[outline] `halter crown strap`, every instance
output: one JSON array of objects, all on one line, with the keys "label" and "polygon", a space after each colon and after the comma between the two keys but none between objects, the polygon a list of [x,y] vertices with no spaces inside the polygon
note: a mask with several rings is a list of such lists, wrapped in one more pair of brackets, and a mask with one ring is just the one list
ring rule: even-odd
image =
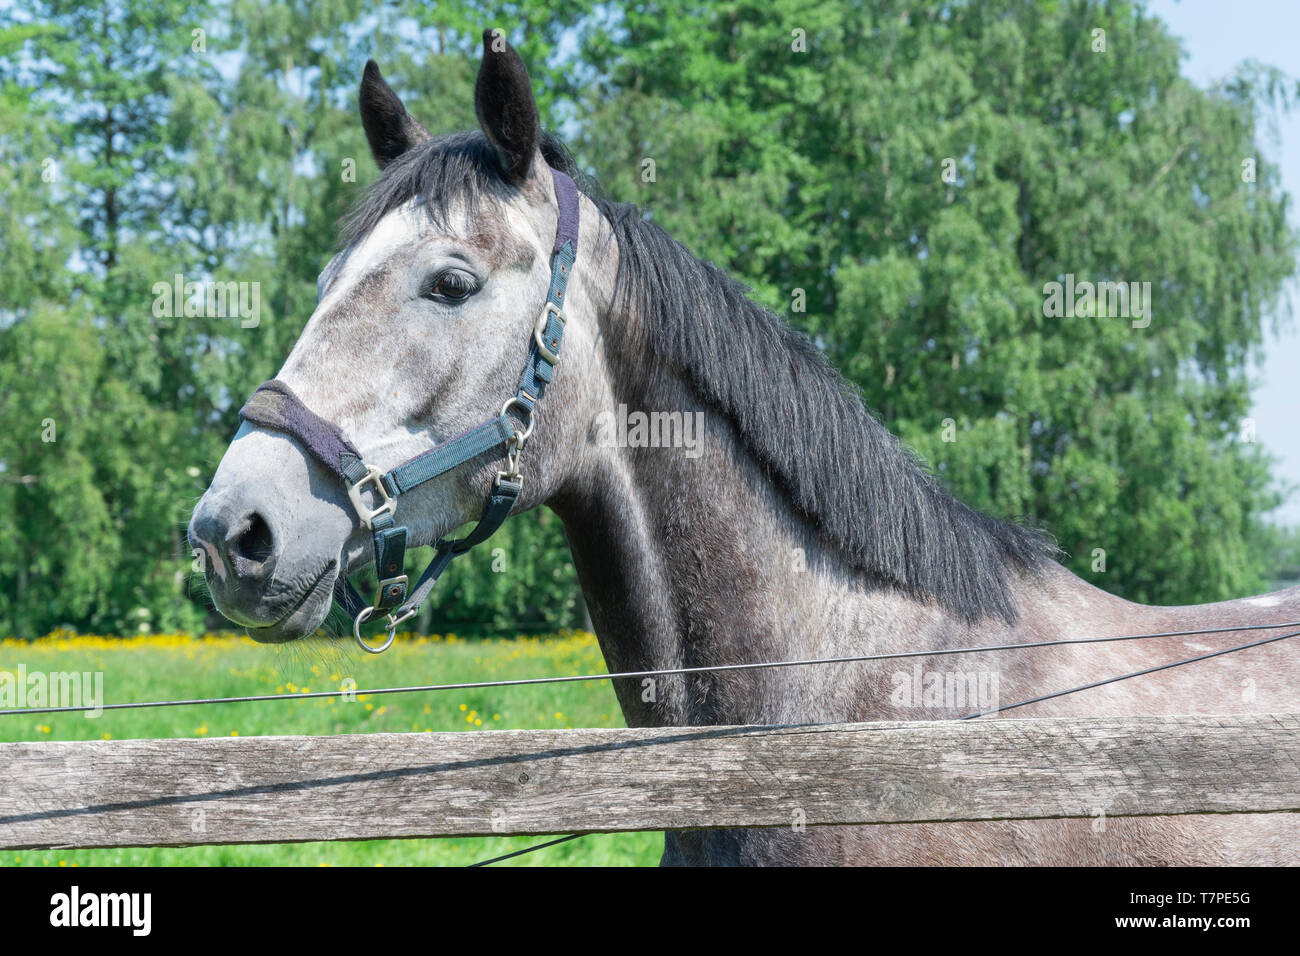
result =
[{"label": "halter crown strap", "polygon": [[[488,538],[509,516],[523,488],[518,468],[518,457],[533,428],[533,413],[555,373],[565,329],[564,298],[577,250],[579,227],[579,196],[575,182],[563,172],[552,168],[558,215],[547,299],[535,324],[525,364],[516,391],[495,418],[414,457],[385,473],[369,464],[338,426],[309,410],[286,383],[274,379],[259,386],[240,411],[240,416],[252,424],[286,433],[343,482],[361,520],[372,532],[378,588],[373,602],[367,603],[341,572],[335,582],[334,597],[354,621],[354,634],[364,649],[377,653],[392,644],[397,625],[416,615],[449,562]],[[504,451],[508,470],[498,472],[490,497],[475,527],[462,539],[437,541],[434,557],[410,592],[404,571],[407,528],[396,524],[397,497],[489,452],[498,459]],[[375,611],[387,613],[388,640],[381,646],[370,646],[361,638],[360,627]],[[510,412],[527,424],[521,432]],[[370,505],[363,497],[368,490]]]}]

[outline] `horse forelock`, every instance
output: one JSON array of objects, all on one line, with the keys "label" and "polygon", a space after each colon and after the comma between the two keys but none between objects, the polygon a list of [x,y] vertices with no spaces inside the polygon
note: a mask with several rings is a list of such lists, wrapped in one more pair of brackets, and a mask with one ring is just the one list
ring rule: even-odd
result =
[{"label": "horse forelock", "polygon": [[[437,136],[416,146],[390,162],[342,220],[338,247],[348,249],[366,237],[388,214],[412,201],[423,208],[437,228],[448,229],[450,216],[459,209],[469,221],[470,232],[491,205],[517,202],[536,181],[531,180],[522,188],[506,181],[500,173],[496,152],[483,133],[477,130]],[[547,164],[571,176],[590,199],[601,201],[599,188],[593,179],[581,173],[565,147],[553,134],[543,133],[540,149]]]}]

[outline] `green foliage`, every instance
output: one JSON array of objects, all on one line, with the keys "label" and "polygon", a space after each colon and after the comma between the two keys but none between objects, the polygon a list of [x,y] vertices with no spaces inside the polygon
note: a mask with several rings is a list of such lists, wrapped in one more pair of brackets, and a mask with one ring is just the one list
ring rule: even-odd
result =
[{"label": "green foliage", "polygon": [[1267,555],[1267,572],[1273,585],[1278,588],[1293,586],[1300,583],[1300,528],[1288,528],[1272,526],[1267,526],[1261,531]]},{"label": "green foliage", "polygon": [[[13,157],[28,190],[6,189],[4,199],[32,212],[10,217],[5,239],[33,259],[33,272],[8,276],[0,311],[5,328],[0,379],[6,382],[5,433],[0,441],[13,517],[0,567],[7,609],[0,630],[24,633],[62,623],[120,630],[202,624],[204,614],[184,593],[188,554],[182,540],[185,513],[203,485],[175,456],[176,448],[219,450],[219,440],[195,427],[206,403],[197,403],[191,359],[206,331],[185,319],[159,320],[151,313],[153,283],[185,270],[201,276],[173,184],[188,164],[168,135],[173,103],[185,90],[217,79],[204,60],[188,56],[191,26],[208,10],[204,3],[160,0],[90,6],[59,1],[34,4],[29,11],[41,28],[9,23],[5,29],[28,34],[22,44],[1,46],[0,82],[31,112],[24,125],[38,136],[34,142],[6,133],[6,155]],[[44,439],[45,421],[53,421],[56,440]]]},{"label": "green foliage", "polygon": [[[616,198],[636,200],[691,248],[751,283],[755,296],[809,331],[887,424],[912,444],[959,496],[997,515],[1022,517],[1056,533],[1075,571],[1117,594],[1153,602],[1209,600],[1263,588],[1273,547],[1261,518],[1279,499],[1264,451],[1237,438],[1249,405],[1248,365],[1297,251],[1277,173],[1254,144],[1265,107],[1288,99],[1280,72],[1250,63],[1218,91],[1198,91],[1179,75],[1177,41],[1133,5],[1010,0],[918,7],[906,3],[663,2],[624,11],[588,2],[439,3],[363,0],[42,0],[0,12],[0,490],[0,633],[36,633],[62,623],[99,631],[200,626],[208,610],[189,590],[184,523],[234,430],[241,398],[277,370],[315,305],[315,276],[332,253],[337,222],[375,174],[355,110],[356,80],[370,55],[434,133],[474,126],[472,91],[483,27],[500,27],[528,61],[542,111]],[[451,569],[422,625],[495,628],[579,625],[583,611],[558,520],[546,512],[513,519],[496,540]],[[1150,282],[1154,304],[1149,328],[1118,318],[1049,318],[1043,287],[1064,278]],[[261,321],[153,315],[154,284],[184,279],[259,283]],[[1242,181],[1242,158],[1255,158],[1255,182]],[[42,441],[44,420],[56,421],[57,441]],[[1106,52],[1094,51],[1093,29],[1106,30]]]}]

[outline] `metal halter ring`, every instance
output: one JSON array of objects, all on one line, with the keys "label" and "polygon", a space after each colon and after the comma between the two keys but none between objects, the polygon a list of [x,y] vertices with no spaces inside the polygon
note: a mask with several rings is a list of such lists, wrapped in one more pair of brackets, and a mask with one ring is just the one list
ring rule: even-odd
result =
[{"label": "metal halter ring", "polygon": [[359,645],[366,651],[373,654],[379,654],[388,649],[394,643],[397,624],[406,617],[395,621],[389,616],[390,623],[387,639],[381,646],[368,645],[361,635],[360,630],[361,625],[369,619],[375,608],[367,605],[357,616],[354,622],[354,635]]},{"label": "metal halter ring", "polygon": [[535,424],[532,410],[517,396],[513,396],[504,403],[500,414],[505,415],[512,405],[516,405],[522,410],[527,421],[527,428],[523,433],[515,432],[518,449],[522,449],[523,445],[533,433]]}]

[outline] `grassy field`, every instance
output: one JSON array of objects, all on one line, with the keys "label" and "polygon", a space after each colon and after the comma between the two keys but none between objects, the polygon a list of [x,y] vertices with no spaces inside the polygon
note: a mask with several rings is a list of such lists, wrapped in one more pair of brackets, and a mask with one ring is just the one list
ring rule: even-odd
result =
[{"label": "grassy field", "polygon": [[[593,635],[584,632],[541,638],[466,640],[454,636],[423,638],[403,637],[385,655],[366,655],[349,642],[311,641],[273,647],[256,645],[248,637],[164,635],[122,639],[55,634],[34,642],[0,640],[0,672],[102,672],[104,702],[233,696],[336,689],[349,677],[358,688],[475,681],[598,672],[605,669]],[[365,697],[354,702],[326,699],[191,706],[105,713],[93,720],[82,715],[8,716],[0,708],[0,741],[152,738],[487,730],[495,728],[623,727],[623,722],[608,682],[595,682]],[[547,840],[546,836],[146,849],[0,852],[0,865],[464,865]],[[656,832],[588,836],[497,865],[654,865],[662,852],[662,835]]]}]

